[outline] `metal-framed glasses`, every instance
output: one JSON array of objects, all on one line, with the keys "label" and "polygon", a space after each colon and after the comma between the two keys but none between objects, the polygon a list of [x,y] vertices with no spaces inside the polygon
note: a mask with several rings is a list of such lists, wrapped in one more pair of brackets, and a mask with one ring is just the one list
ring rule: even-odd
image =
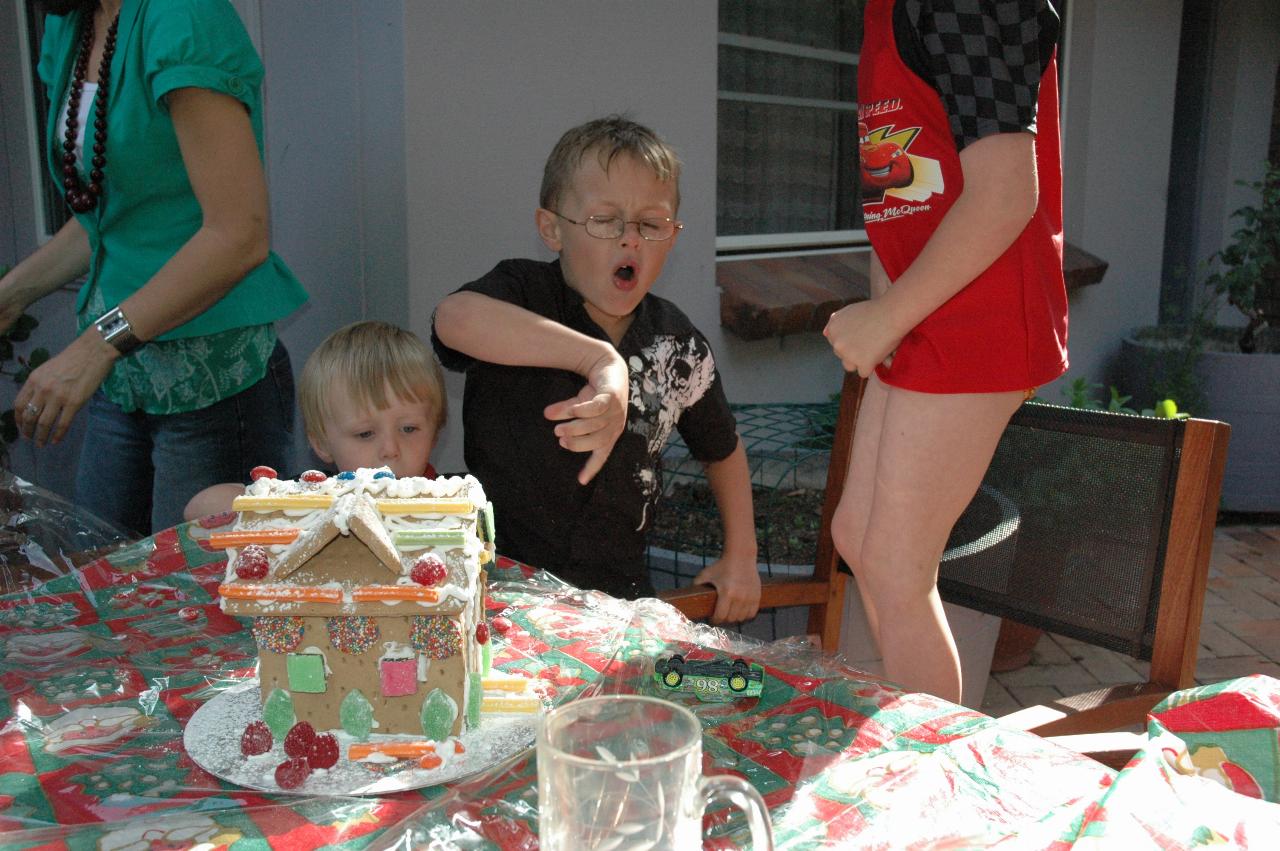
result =
[{"label": "metal-framed glasses", "polygon": [[683,223],[669,218],[650,217],[637,220],[626,220],[619,216],[589,216],[583,221],[576,221],[551,209],[554,215],[570,223],[584,227],[588,235],[601,239],[616,239],[622,237],[628,224],[636,224],[639,235],[646,241],[665,241],[671,239],[677,231],[683,228]]}]

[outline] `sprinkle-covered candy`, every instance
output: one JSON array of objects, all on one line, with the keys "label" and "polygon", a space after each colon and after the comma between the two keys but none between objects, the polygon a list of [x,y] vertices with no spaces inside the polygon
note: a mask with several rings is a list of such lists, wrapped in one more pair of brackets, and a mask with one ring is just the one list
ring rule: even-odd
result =
[{"label": "sprinkle-covered candy", "polygon": [[302,481],[310,483],[322,483],[327,479],[327,475],[321,471],[313,469],[303,472],[300,477]]},{"label": "sprinkle-covered candy", "polygon": [[269,563],[266,551],[260,544],[248,544],[237,556],[234,569],[238,578],[246,580],[256,580],[264,578],[267,574],[269,569]]},{"label": "sprinkle-covered candy", "polygon": [[312,770],[305,758],[292,758],[278,765],[275,771],[275,778],[277,785],[284,789],[293,789],[302,785]]},{"label": "sprinkle-covered candy", "polygon": [[342,471],[335,477],[339,480],[344,481],[352,481],[355,477],[355,473],[352,471]]},{"label": "sprinkle-covered candy", "polygon": [[264,465],[260,465],[254,467],[250,472],[250,477],[253,482],[263,478],[275,479],[279,477],[276,470],[269,466]]},{"label": "sprinkle-covered candy", "polygon": [[308,764],[312,770],[327,769],[335,765],[339,756],[339,748],[336,737],[331,733],[316,735],[307,756]]},{"label": "sprinkle-covered candy", "polygon": [[261,720],[252,722],[246,727],[241,740],[241,753],[246,756],[260,755],[271,750],[274,741],[270,731],[266,724]]},{"label": "sprinkle-covered candy", "polygon": [[477,624],[475,631],[475,639],[478,644],[483,645],[489,641],[490,633],[488,625],[482,622]]},{"label": "sprinkle-covered candy", "polygon": [[386,470],[381,470],[373,474],[373,479],[395,478],[394,473]]},{"label": "sprinkle-covered candy", "polygon": [[461,635],[456,623],[447,617],[438,615],[429,616],[413,616],[412,621],[410,639],[411,645],[418,650],[426,650],[432,659],[443,660],[458,655],[461,649]]},{"label": "sprinkle-covered candy", "polygon": [[350,654],[361,654],[368,650],[380,638],[380,629],[372,617],[362,616],[342,616],[327,618],[326,623],[329,640],[332,646],[342,652]]},{"label": "sprinkle-covered candy", "polygon": [[285,737],[284,742],[284,748],[287,755],[295,759],[301,758],[305,759],[309,753],[316,739],[316,733],[310,722],[302,721],[294,725]]},{"label": "sprinkle-covered candy", "polygon": [[305,625],[303,618],[296,616],[262,616],[253,618],[252,627],[252,636],[259,647],[274,653],[286,653],[294,651],[301,641]]},{"label": "sprinkle-covered candy", "polygon": [[443,583],[447,577],[447,570],[444,561],[438,556],[434,554],[426,554],[419,558],[412,567],[410,577],[415,583],[429,587],[434,587]]}]

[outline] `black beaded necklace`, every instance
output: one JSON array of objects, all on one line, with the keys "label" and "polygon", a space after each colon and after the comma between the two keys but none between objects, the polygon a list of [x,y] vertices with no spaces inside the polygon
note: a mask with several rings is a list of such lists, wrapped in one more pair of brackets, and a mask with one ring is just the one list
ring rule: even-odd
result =
[{"label": "black beaded necklace", "polygon": [[85,213],[95,208],[103,191],[107,129],[107,108],[110,78],[110,65],[114,54],[119,16],[114,19],[107,31],[99,71],[98,89],[95,106],[92,167],[89,173],[89,186],[83,186],[76,165],[75,147],[78,133],[79,107],[94,38],[93,14],[85,14],[82,28],[79,52],[69,90],[67,116],[62,159],[66,203],[75,213]]}]

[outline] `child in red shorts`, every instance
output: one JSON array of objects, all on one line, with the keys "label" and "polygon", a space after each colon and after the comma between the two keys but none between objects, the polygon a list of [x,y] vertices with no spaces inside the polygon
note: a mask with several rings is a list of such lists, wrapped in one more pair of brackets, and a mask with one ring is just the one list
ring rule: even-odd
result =
[{"label": "child in red shorts", "polygon": [[868,0],[859,70],[859,120],[864,218],[872,247],[872,298],[834,313],[824,332],[846,369],[870,377],[857,424],[849,472],[833,526],[836,546],[856,576],[888,676],[910,688],[958,701],[962,690],[958,657],[936,588],[938,564],[951,528],[976,491],[1009,418],[1032,388],[1062,375],[1066,368],[1067,309],[1062,274],[1061,180],[1055,50],[1060,21],[1048,0]]}]

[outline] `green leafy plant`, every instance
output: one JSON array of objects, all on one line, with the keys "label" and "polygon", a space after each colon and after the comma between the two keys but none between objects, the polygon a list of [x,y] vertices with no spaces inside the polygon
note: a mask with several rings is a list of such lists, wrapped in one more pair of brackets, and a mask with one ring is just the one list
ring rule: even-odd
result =
[{"label": "green leafy plant", "polygon": [[1237,338],[1240,352],[1253,353],[1258,349],[1257,332],[1264,325],[1276,325],[1280,320],[1280,164],[1267,163],[1265,167],[1263,180],[1255,182],[1237,181],[1238,185],[1250,187],[1258,192],[1258,203],[1243,206],[1232,213],[1232,218],[1239,218],[1242,224],[1232,235],[1232,242],[1213,256],[1210,262],[1217,261],[1217,268],[1205,281],[1217,300],[1223,298],[1245,316],[1248,321]]},{"label": "green leafy plant", "polygon": [[[1151,408],[1144,408],[1139,412],[1128,406],[1131,396],[1121,394],[1114,385],[1108,388],[1109,398],[1099,398],[1098,394],[1103,388],[1102,383],[1092,382],[1082,377],[1074,380],[1061,391],[1068,406],[1088,410],[1103,410],[1114,412],[1169,419],[1185,419],[1190,417],[1189,412],[1179,411],[1177,403],[1171,398],[1166,397],[1161,399]],[[1037,397],[1034,401],[1044,401]]]},{"label": "green leafy plant", "polygon": [[[16,345],[27,341],[40,322],[29,314],[23,313],[10,328],[0,335],[0,375],[10,376],[16,385],[21,386],[28,378],[33,370],[49,359],[50,353],[43,347],[34,349],[26,356],[19,354]],[[11,407],[0,413],[0,462],[7,466],[9,447],[18,439],[18,430],[14,411]],[[0,278],[8,271],[8,267],[0,267]]]},{"label": "green leafy plant", "polygon": [[1079,408],[1087,410],[1105,410],[1113,412],[1135,414],[1135,410],[1127,406],[1132,396],[1123,395],[1113,386],[1108,388],[1109,398],[1099,399],[1096,394],[1104,388],[1102,384],[1081,377],[1074,380],[1062,391],[1069,407]]}]

